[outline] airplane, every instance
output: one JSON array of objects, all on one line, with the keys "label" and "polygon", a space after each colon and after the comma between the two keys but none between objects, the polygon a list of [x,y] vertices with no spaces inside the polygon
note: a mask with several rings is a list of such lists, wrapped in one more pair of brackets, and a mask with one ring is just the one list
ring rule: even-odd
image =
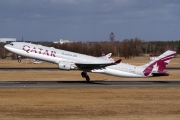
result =
[{"label": "airplane", "polygon": [[[95,57],[87,55],[77,53],[54,48],[52,47],[48,47],[25,42],[13,42],[4,46],[7,50],[8,50],[16,54],[30,58],[32,58],[53,63],[55,63],[58,65],[59,69],[66,70],[70,70],[77,69],[82,70],[81,76],[87,80],[85,81],[90,81],[90,77],[88,76],[87,72],[100,73],[114,76],[123,77],[151,77],[164,76],[168,76],[170,75],[166,72],[164,70],[170,61],[174,56],[177,53],[174,51],[168,50],[155,59],[144,65],[138,66],[127,64],[121,62],[121,59],[120,59],[116,61],[108,59],[111,55],[111,53],[108,54],[104,56],[99,57]],[[21,58],[18,58],[18,62],[19,60]]]}]

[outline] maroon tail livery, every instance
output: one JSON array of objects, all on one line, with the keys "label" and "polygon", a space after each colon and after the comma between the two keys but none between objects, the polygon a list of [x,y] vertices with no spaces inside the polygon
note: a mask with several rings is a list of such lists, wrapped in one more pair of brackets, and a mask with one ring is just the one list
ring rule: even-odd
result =
[{"label": "maroon tail livery", "polygon": [[155,76],[168,76],[168,74],[164,72],[164,70],[170,61],[174,56],[176,53],[176,52],[168,50],[169,51],[167,51],[161,55],[155,60],[154,60],[149,63],[143,66],[145,67],[145,68],[143,72],[145,76],[150,76],[148,75],[152,76],[150,75]]}]

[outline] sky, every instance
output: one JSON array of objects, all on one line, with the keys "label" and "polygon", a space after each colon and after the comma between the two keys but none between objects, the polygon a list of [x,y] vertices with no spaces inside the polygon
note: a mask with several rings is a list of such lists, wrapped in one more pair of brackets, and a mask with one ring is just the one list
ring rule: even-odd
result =
[{"label": "sky", "polygon": [[108,41],[110,33],[113,32],[115,36],[115,40],[123,41],[124,39],[139,38],[142,40],[148,41],[155,40],[180,40],[180,0],[0,0],[0,38],[15,38],[19,40],[35,41],[57,41],[60,39],[75,41]]}]

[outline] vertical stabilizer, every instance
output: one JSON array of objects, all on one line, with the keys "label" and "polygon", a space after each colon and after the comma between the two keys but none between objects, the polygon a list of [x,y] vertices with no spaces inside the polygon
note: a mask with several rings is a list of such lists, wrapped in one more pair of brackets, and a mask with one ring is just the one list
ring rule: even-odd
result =
[{"label": "vertical stabilizer", "polygon": [[146,64],[142,66],[146,68],[144,70],[143,72],[145,76],[151,75],[149,74],[152,73],[163,73],[164,70],[170,61],[174,56],[176,53],[177,52],[169,50],[165,52],[158,57],[156,57],[158,58],[154,60],[147,64]]}]

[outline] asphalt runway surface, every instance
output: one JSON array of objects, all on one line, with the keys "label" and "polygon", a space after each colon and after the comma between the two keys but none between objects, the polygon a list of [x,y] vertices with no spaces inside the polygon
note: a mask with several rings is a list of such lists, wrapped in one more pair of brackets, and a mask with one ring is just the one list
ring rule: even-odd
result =
[{"label": "asphalt runway surface", "polygon": [[[47,81],[4,81],[0,82],[0,88],[19,88],[23,87],[34,88],[55,88],[72,87],[154,87],[158,86],[165,87],[180,87],[180,80],[178,81],[154,81],[156,80],[150,81],[114,81],[108,80],[110,81],[104,81],[94,80],[89,82],[83,81],[54,81],[51,80]],[[0,68],[0,70],[60,70],[57,68]],[[179,70],[180,68],[166,68],[166,70]]]},{"label": "asphalt runway surface", "polygon": [[94,80],[89,82],[83,81],[54,81],[48,80],[50,81],[6,81],[0,82],[0,88],[35,88],[67,88],[91,87],[180,87],[180,81],[99,81]]}]

